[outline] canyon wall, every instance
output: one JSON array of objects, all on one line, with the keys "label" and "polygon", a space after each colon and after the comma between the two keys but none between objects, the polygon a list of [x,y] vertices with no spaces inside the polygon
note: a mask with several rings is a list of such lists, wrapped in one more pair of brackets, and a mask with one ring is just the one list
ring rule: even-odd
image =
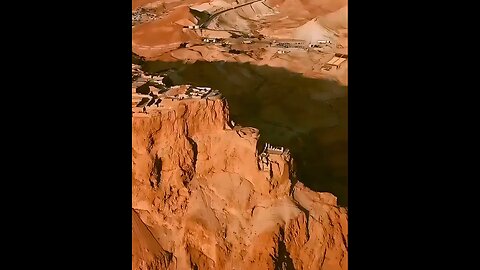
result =
[{"label": "canyon wall", "polygon": [[229,117],[228,105],[225,99],[189,99],[176,102],[174,106],[149,114],[132,114],[132,269],[348,269],[348,219],[346,209],[337,206],[336,197],[331,194],[311,191],[295,178],[292,159],[287,152],[281,155],[269,154],[267,167],[262,162],[257,149],[257,144],[260,134],[256,128],[234,126]]}]

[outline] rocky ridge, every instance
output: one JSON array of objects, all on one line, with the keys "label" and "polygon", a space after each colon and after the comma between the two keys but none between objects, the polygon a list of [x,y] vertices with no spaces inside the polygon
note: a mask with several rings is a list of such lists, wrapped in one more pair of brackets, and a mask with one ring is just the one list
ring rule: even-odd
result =
[{"label": "rocky ridge", "polygon": [[182,98],[168,101],[168,106],[157,106],[154,111],[134,111],[132,115],[132,269],[348,269],[348,217],[346,209],[338,206],[334,194],[311,191],[296,179],[293,160],[286,149],[280,152],[259,151],[257,146],[260,134],[256,128],[236,126],[229,118],[228,102],[223,98]]}]

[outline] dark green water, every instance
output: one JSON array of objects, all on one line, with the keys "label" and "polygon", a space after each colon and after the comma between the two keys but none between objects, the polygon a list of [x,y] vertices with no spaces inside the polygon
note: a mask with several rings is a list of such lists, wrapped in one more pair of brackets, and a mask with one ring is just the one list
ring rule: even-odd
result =
[{"label": "dark green water", "polygon": [[322,80],[306,78],[298,74],[290,72],[282,68],[261,67],[248,64],[216,62],[197,62],[193,64],[154,62],[147,62],[143,64],[145,72],[158,72],[172,69],[168,73],[174,84],[189,84],[201,86],[208,86],[220,90],[227,99],[230,107],[231,118],[236,124],[258,128],[261,132],[261,142],[267,141],[274,145],[284,146],[290,149],[295,160],[298,179],[315,191],[329,191],[338,197],[339,205],[348,206],[347,181],[348,177],[347,168],[347,87],[341,86],[334,82]]}]

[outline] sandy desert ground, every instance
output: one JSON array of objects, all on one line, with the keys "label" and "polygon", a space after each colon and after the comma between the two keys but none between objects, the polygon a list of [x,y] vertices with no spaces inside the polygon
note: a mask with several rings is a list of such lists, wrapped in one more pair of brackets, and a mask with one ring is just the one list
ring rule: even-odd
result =
[{"label": "sandy desert ground", "polygon": [[[159,15],[156,19],[135,26],[132,30],[132,46],[135,53],[149,60],[176,61],[195,61],[199,60],[218,61],[246,62],[258,65],[266,65],[276,67],[283,67],[292,71],[301,73],[308,77],[334,79],[345,85],[348,85],[348,59],[340,67],[327,70],[321,68],[337,53],[348,55],[348,23],[347,16],[348,10],[347,1],[343,0],[324,1],[304,0],[271,0],[261,1],[223,13],[211,20],[206,29],[189,29],[183,27],[196,25],[200,21],[188,10],[193,9],[210,13],[238,5],[235,1],[222,0],[208,1],[203,0],[177,1],[147,1],[134,1],[132,6],[134,10],[140,6],[150,8]],[[310,50],[291,48],[283,51],[268,46],[248,45],[235,48],[245,53],[233,54],[221,46],[202,43],[202,38],[208,37],[221,38],[229,38],[233,35],[242,34],[253,37],[261,37],[265,40],[304,40],[308,43],[314,43],[319,40],[327,40],[332,42],[332,46],[319,50]],[[182,43],[189,43],[192,47],[184,48],[179,48]],[[239,3],[247,3],[250,1],[239,1]]]}]

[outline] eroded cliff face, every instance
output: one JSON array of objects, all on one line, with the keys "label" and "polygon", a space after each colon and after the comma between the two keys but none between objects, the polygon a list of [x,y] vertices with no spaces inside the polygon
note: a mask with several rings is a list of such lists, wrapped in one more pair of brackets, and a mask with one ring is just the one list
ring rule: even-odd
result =
[{"label": "eroded cliff face", "polygon": [[263,166],[256,146],[260,135],[257,129],[232,125],[229,119],[228,106],[225,100],[188,99],[180,101],[173,107],[161,110],[153,114],[133,114],[132,121],[132,191],[132,231],[132,269],[347,269],[348,263],[347,255],[348,221],[346,209],[337,206],[336,199],[332,194],[313,192],[294,179],[292,160],[288,154],[270,155],[268,167]]}]

